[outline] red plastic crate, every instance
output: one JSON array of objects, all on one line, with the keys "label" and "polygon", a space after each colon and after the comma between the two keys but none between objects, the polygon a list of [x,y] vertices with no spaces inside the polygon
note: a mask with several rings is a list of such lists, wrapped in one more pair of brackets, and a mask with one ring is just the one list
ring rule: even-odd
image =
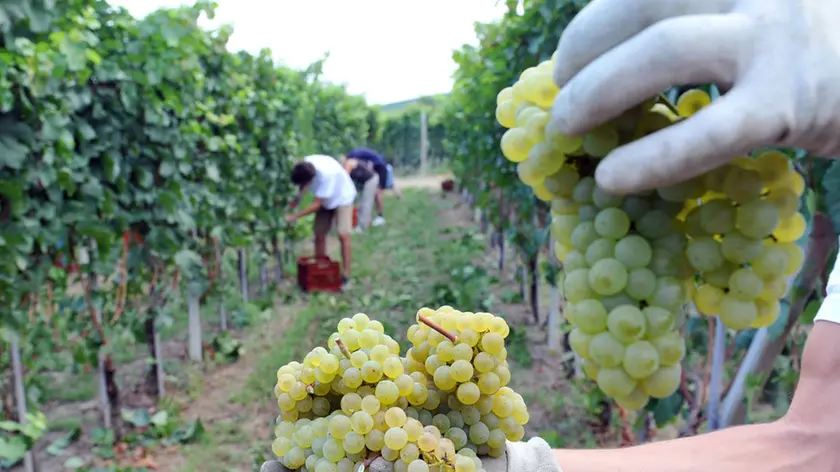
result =
[{"label": "red plastic crate", "polygon": [[341,275],[339,263],[327,257],[308,256],[298,258],[298,285],[304,292],[325,291],[331,291],[336,292],[341,291]]},{"label": "red plastic crate", "polygon": [[451,179],[447,179],[441,183],[441,187],[444,192],[452,192],[454,189],[454,181]]}]

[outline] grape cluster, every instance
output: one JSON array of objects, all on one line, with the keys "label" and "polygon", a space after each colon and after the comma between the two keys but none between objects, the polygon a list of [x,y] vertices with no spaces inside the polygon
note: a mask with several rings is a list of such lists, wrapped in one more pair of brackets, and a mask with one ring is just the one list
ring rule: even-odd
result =
[{"label": "grape cluster", "polygon": [[711,104],[711,96],[698,88],[683,93],[675,105],[658,96],[582,136],[566,136],[550,126],[550,108],[559,90],[552,79],[555,57],[523,72],[516,83],[497,94],[496,118],[507,129],[499,143],[506,158],[516,164],[519,180],[531,187],[536,197],[551,204],[554,253],[563,264],[562,285],[566,317],[573,326],[569,341],[573,350],[584,359],[583,368],[601,390],[627,409],[639,409],[652,398],[666,398],[679,388],[686,345],[679,331],[683,321],[685,304],[693,302],[702,314],[717,316],[731,329],[768,326],[778,317],[780,300],[786,292],[786,278],[800,270],[804,252],[794,243],[805,233],[805,218],[798,212],[805,182],[782,152],[770,150],[739,158],[704,175],[679,184],[629,196],[613,196],[598,187],[593,177],[596,162],[620,145],[659,131]]},{"label": "grape cluster", "polygon": [[288,469],[314,472],[353,472],[379,457],[392,462],[396,472],[474,472],[483,470],[480,455],[498,457],[504,453],[506,440],[521,440],[529,416],[522,397],[505,385],[510,381],[504,341],[510,330],[504,320],[491,314],[460,312],[448,306],[435,310],[423,308],[417,314],[418,323],[409,328],[408,335],[413,347],[401,358],[399,344],[384,332],[384,325],[362,313],[342,319],[325,347],[316,347],[299,362],[292,362],[278,369],[275,390],[280,411],[271,450]]}]

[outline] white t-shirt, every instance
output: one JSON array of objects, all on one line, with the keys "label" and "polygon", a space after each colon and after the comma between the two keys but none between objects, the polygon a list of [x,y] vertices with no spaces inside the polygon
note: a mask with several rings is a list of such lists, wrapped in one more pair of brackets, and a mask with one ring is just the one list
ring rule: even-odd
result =
[{"label": "white t-shirt", "polygon": [[826,290],[826,296],[821,305],[816,316],[815,321],[827,321],[840,324],[840,257],[835,262],[832,271],[829,275]]},{"label": "white t-shirt", "polygon": [[323,208],[331,210],[341,206],[353,205],[357,191],[348,173],[336,159],[330,156],[322,155],[311,155],[304,158],[304,161],[311,163],[316,168],[316,175],[310,186],[313,195],[321,200]]}]

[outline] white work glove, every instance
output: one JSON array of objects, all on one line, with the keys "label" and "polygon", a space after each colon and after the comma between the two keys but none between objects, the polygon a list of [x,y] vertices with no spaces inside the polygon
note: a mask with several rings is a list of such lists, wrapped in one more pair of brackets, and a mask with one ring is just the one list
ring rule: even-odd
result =
[{"label": "white work glove", "polygon": [[621,194],[671,184],[699,175],[755,148],[772,145],[801,148],[820,156],[835,157],[840,149],[840,0],[593,0],[570,23],[559,40],[554,77],[561,90],[554,103],[551,127],[566,134],[579,135],[672,86],[677,85],[714,83],[729,91],[725,96],[681,123],[614,150],[598,167],[595,178],[605,189]]},{"label": "white work glove", "polygon": [[[526,442],[507,442],[506,455],[498,458],[481,458],[483,469],[487,472],[562,472],[561,468],[555,463],[551,448],[542,438],[534,438]],[[392,463],[380,458],[371,463],[365,472],[393,472],[394,468]],[[289,470],[277,461],[272,460],[264,463],[259,472],[289,472]]]},{"label": "white work glove", "polygon": [[[840,324],[840,256],[835,261],[826,285],[826,296],[821,305],[815,318],[815,321],[827,321]],[[840,239],[837,241],[840,243]]]}]

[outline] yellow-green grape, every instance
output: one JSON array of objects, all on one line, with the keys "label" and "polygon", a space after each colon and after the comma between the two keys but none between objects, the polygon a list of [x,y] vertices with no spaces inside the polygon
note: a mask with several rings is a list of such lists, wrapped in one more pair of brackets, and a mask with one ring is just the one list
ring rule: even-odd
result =
[{"label": "yellow-green grape", "polygon": [[350,430],[352,426],[351,421],[347,416],[337,415],[330,418],[329,423],[329,433],[337,439],[342,439]]},{"label": "yellow-green grape", "polygon": [[360,434],[365,435],[372,431],[374,427],[374,421],[372,415],[364,411],[358,411],[352,414],[351,420],[352,428],[355,432]]},{"label": "yellow-green grape", "polygon": [[535,144],[529,140],[527,131],[523,128],[510,128],[503,136],[501,140],[501,146],[502,154],[509,160],[517,163],[525,161],[528,157],[530,150]]},{"label": "yellow-green grape", "polygon": [[385,434],[384,440],[385,446],[392,450],[397,451],[401,450],[407,443],[408,439],[407,434],[402,428],[392,427],[387,430]]},{"label": "yellow-green grape", "polygon": [[591,156],[596,157],[604,157],[619,145],[619,136],[616,130],[611,125],[603,125],[585,134],[583,138],[582,146],[584,151]]},{"label": "yellow-green grape", "polygon": [[497,104],[496,113],[496,118],[500,125],[506,128],[512,128],[516,126],[515,114],[516,106],[515,102],[512,100],[506,100]]},{"label": "yellow-green grape", "polygon": [[698,89],[692,89],[683,93],[678,99],[676,106],[680,117],[689,117],[693,115],[703,108],[711,104],[711,98],[705,91]]}]

